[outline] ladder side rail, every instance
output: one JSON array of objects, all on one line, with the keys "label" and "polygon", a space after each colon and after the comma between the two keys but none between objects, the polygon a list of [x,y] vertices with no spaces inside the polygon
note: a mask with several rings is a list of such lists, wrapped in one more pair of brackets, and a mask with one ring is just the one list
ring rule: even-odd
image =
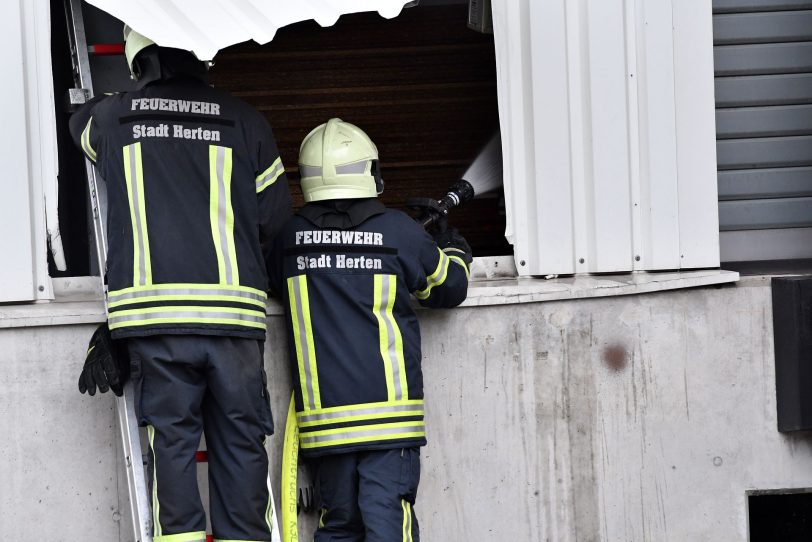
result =
[{"label": "ladder side rail", "polygon": [[[134,406],[132,382],[126,382],[123,396],[116,399],[120,435],[126,468],[131,513],[135,542],[152,542],[148,494],[142,456],[138,424]],[[92,97],[93,91],[84,24],[82,14],[81,0],[65,0],[65,8],[73,67],[74,82],[77,88],[84,91],[86,99]],[[107,313],[107,286],[104,279],[106,264],[107,247],[105,226],[106,222],[106,186],[97,173],[95,167],[89,159],[85,158],[85,167],[91,203],[96,253],[104,295],[105,311]]]}]

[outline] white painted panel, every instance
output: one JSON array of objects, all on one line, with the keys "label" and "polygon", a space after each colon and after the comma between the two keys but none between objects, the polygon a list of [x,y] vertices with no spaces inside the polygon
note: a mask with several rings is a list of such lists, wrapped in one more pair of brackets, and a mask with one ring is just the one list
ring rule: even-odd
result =
[{"label": "white painted panel", "polygon": [[587,48],[588,61],[581,66],[586,72],[583,78],[589,93],[588,116],[590,123],[586,128],[583,161],[591,166],[586,177],[587,188],[583,204],[586,208],[584,225],[589,231],[589,242],[586,271],[593,272],[627,271],[632,269],[632,228],[629,155],[629,110],[627,101],[625,19],[624,0],[603,0],[589,2],[581,37]]},{"label": "white painted panel", "polygon": [[680,267],[679,238],[679,209],[677,167],[677,146],[675,96],[674,49],[671,29],[673,24],[671,0],[651,0],[637,3],[636,24],[638,38],[636,50],[639,73],[634,74],[638,91],[639,128],[640,194],[639,201],[641,226],[639,230],[639,243],[640,269],[676,269]]},{"label": "white painted panel", "polygon": [[712,5],[705,0],[673,0],[675,85],[680,227],[680,247],[681,267],[719,267],[719,233],[717,199],[715,125]]},{"label": "white painted panel", "polygon": [[5,105],[3,115],[3,128],[0,132],[0,147],[2,151],[3,173],[1,177],[2,196],[0,200],[0,249],[2,253],[2,264],[0,268],[0,302],[34,300],[36,289],[34,277],[34,237],[31,207],[32,187],[29,181],[29,169],[27,161],[26,118],[25,104],[26,98],[21,5],[15,0],[6,4],[0,23],[0,63],[4,71],[4,80],[0,88],[0,102]]},{"label": "white painted panel", "polygon": [[710,5],[697,0],[539,0],[494,0],[493,5],[508,220],[508,239],[513,243],[519,274],[528,275],[715,267],[719,264],[718,223],[716,199],[713,92],[713,55]]}]

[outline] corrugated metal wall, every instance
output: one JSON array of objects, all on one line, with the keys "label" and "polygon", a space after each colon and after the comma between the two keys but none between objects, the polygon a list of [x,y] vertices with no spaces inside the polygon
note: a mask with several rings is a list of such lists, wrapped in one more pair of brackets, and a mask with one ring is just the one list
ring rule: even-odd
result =
[{"label": "corrugated metal wall", "polygon": [[607,0],[585,1],[557,0],[493,0],[493,5],[509,237],[514,243],[516,265],[521,275],[624,272],[717,267],[719,263],[714,112],[711,4],[705,0]]},{"label": "corrugated metal wall", "polygon": [[[250,42],[225,49],[218,54],[211,75],[212,82],[249,102],[265,114],[274,129],[298,207],[302,203],[299,192],[297,162],[299,143],[312,128],[332,117],[340,117],[363,128],[378,145],[386,189],[381,199],[390,206],[403,208],[407,197],[439,197],[461,175],[498,126],[498,115],[493,37],[467,29],[467,5],[407,8],[400,16],[387,21],[374,13],[344,15],[333,27],[323,28],[311,20],[281,29],[271,43],[261,46]],[[504,239],[505,221],[498,198],[478,199],[455,211],[451,220],[469,240],[478,255],[511,254],[511,248]]]},{"label": "corrugated metal wall", "polygon": [[715,57],[718,176],[721,257],[723,261],[770,260],[812,258],[812,0],[713,0]]}]

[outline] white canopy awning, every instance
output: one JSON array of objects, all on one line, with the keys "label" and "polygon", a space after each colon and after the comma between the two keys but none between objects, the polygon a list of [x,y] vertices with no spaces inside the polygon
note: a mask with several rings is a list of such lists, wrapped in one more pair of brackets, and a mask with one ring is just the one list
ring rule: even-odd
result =
[{"label": "white canopy awning", "polygon": [[179,48],[192,51],[202,60],[211,60],[220,49],[251,39],[261,44],[270,42],[279,28],[301,21],[312,19],[322,26],[332,26],[342,14],[376,10],[384,18],[394,18],[410,0],[140,0],[136,2],[123,2],[119,0],[86,0],[90,3],[114,16],[162,46]]}]

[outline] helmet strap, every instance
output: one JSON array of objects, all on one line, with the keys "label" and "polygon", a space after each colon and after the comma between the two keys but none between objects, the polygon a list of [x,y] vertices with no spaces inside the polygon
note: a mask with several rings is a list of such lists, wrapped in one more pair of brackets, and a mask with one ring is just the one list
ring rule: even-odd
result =
[{"label": "helmet strap", "polygon": [[379,160],[371,160],[371,170],[370,172],[374,179],[375,180],[376,192],[379,196],[384,190],[384,181],[381,174]]}]

